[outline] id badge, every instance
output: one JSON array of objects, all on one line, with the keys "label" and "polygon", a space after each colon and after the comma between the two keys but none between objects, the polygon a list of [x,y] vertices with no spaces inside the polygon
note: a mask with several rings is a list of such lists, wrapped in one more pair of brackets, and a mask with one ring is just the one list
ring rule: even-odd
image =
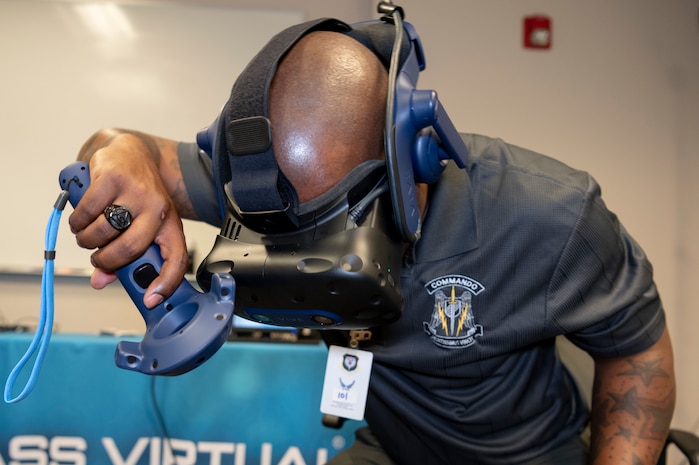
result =
[{"label": "id badge", "polygon": [[362,420],[364,417],[373,357],[373,353],[366,351],[337,346],[330,346],[327,361],[320,409],[322,413],[355,420]]}]

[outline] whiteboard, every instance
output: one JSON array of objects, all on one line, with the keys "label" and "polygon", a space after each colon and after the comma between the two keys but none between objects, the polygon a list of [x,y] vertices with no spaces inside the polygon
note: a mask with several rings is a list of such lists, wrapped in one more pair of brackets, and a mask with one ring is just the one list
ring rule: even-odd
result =
[{"label": "whiteboard", "polygon": [[[212,122],[227,98],[235,78],[256,52],[278,31],[303,20],[303,12],[242,9],[191,5],[167,5],[102,2],[51,2],[32,0],[0,0],[0,130],[3,152],[0,156],[2,215],[0,231],[0,271],[35,272],[43,266],[44,237],[46,225],[59,191],[57,178],[61,169],[74,160],[83,142],[97,129],[112,126],[131,128],[178,140],[193,141],[197,131]],[[89,252],[78,248],[67,226],[67,217],[73,211],[68,204],[63,215],[57,247],[56,270],[62,274],[83,274],[89,271]],[[189,222],[184,227],[197,265],[213,244],[217,229]]]}]

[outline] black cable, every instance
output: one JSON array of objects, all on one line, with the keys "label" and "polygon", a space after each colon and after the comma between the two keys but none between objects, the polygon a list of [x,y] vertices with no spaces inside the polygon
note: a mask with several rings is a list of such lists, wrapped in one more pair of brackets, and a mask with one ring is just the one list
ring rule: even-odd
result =
[{"label": "black cable", "polygon": [[365,214],[367,208],[379,197],[389,190],[388,182],[385,175],[384,175],[370,193],[368,194],[349,211],[349,216],[356,225]]},{"label": "black cable", "polygon": [[396,151],[396,145],[394,129],[396,90],[404,32],[402,20],[402,9],[389,2],[381,2],[378,11],[386,13],[384,20],[393,22],[395,29],[395,38],[389,63],[388,82],[388,96],[386,106],[385,137],[386,158],[389,177],[389,184],[394,212],[394,219],[401,235],[406,242],[413,243],[419,239],[419,229],[413,233],[406,224],[407,220],[404,208],[402,194],[400,164],[398,159],[399,155]]},{"label": "black cable", "polygon": [[175,454],[170,441],[171,439],[165,420],[163,412],[158,402],[155,386],[157,376],[151,376],[149,382],[150,397],[157,423],[163,435],[164,446],[166,445],[174,461]]}]

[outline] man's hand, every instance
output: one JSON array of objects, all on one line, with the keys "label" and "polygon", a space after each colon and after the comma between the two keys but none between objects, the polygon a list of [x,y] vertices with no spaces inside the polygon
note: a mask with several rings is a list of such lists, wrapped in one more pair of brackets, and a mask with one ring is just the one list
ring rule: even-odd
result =
[{"label": "man's hand", "polygon": [[[78,158],[89,161],[91,178],[89,187],[68,220],[80,247],[97,250],[91,256],[92,265],[96,268],[90,281],[93,287],[100,289],[117,279],[113,272],[138,258],[153,243],[158,244],[164,262],[159,277],[150,284],[144,296],[144,304],[150,308],[160,303],[174,291],[182,280],[188,265],[188,256],[179,212],[191,212],[191,204],[186,194],[182,194],[182,176],[177,163],[176,142],[156,138],[135,132],[116,130],[98,132],[82,149]],[[112,204],[122,206],[129,210],[132,216],[132,224],[125,230],[120,232],[109,223],[103,214],[104,209]],[[176,205],[175,199],[179,199],[180,205]]]}]

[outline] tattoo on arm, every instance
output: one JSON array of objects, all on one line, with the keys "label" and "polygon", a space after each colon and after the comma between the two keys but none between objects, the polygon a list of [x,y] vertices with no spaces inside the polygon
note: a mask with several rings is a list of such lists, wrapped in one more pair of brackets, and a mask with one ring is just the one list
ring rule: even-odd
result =
[{"label": "tattoo on arm", "polygon": [[613,406],[609,409],[609,413],[613,413],[619,411],[627,413],[637,420],[641,421],[641,427],[638,434],[639,439],[649,439],[661,441],[665,440],[666,429],[667,425],[671,418],[672,412],[667,410],[671,404],[669,396],[660,400],[642,397],[638,395],[636,386],[634,386],[624,393],[620,395],[612,393],[609,394],[613,401]]},{"label": "tattoo on arm", "polygon": [[597,428],[592,437],[591,457],[593,461],[610,451],[619,450],[619,442],[637,450],[631,457],[633,464],[642,464],[646,460],[653,460],[653,452],[649,449],[650,455],[645,458],[645,453],[639,454],[638,449],[644,441],[658,444],[658,451],[666,437],[674,408],[674,386],[671,375],[663,368],[663,358],[659,358],[647,361],[630,358],[623,361],[619,370],[603,383],[596,379],[595,394],[596,400],[591,416],[591,423]]},{"label": "tattoo on arm", "polygon": [[631,366],[631,368],[623,372],[618,373],[617,376],[638,376],[647,388],[655,377],[669,378],[668,374],[659,367],[662,362],[662,358],[657,359],[649,362],[642,362],[631,359],[627,361]]},{"label": "tattoo on arm", "polygon": [[[672,417],[674,403],[673,399],[674,395],[670,393],[661,399],[645,397],[638,394],[637,386],[633,386],[623,394],[608,393],[614,404],[608,412],[622,411],[631,415],[637,420],[642,421],[642,426],[638,438],[664,441],[667,427]],[[628,370],[618,373],[617,377],[626,376],[638,378],[647,389],[655,378],[669,378],[669,374],[660,368],[663,358],[658,358],[647,362],[630,359],[626,361],[632,366]]]}]

